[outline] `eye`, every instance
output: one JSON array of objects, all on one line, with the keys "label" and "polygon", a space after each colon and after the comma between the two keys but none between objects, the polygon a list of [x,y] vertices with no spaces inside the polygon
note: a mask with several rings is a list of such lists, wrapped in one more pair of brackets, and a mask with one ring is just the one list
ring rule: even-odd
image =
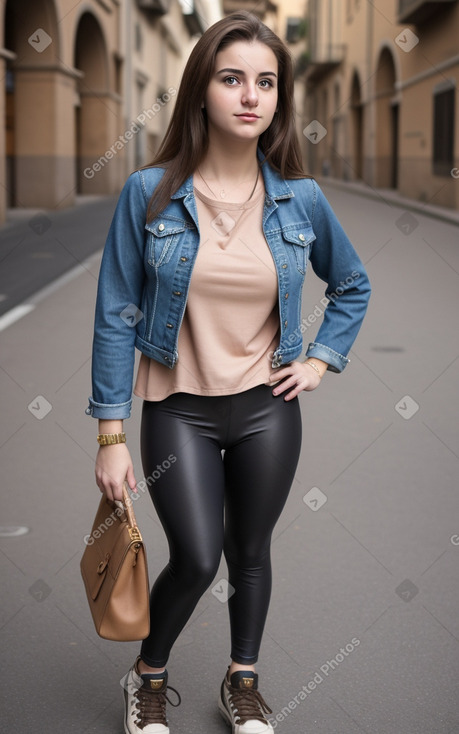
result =
[{"label": "eye", "polygon": [[224,83],[225,83],[229,86],[234,86],[238,83],[238,79],[234,76],[229,76],[224,79]]},{"label": "eye", "polygon": [[261,87],[267,89],[265,88],[273,87],[273,83],[268,79],[261,79],[259,83]]}]

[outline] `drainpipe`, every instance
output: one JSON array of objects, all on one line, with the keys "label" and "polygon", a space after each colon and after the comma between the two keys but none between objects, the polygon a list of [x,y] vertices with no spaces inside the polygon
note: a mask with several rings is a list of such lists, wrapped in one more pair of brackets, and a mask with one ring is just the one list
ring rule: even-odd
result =
[{"label": "drainpipe", "polygon": [[[369,183],[374,185],[375,181],[375,149],[376,144],[375,131],[375,106],[374,102],[375,90],[375,80],[373,76],[367,92],[365,102],[362,111],[363,121],[363,131],[366,127],[366,134],[363,135],[363,148],[362,153],[363,157],[362,166],[362,171],[363,179]],[[374,12],[373,3],[366,3],[367,11],[367,45],[366,78],[370,79],[372,72],[373,44],[373,35],[374,27],[373,20]],[[371,171],[367,170],[366,162],[370,159],[372,162]]]},{"label": "drainpipe", "polygon": [[[132,108],[132,83],[133,79],[132,68],[132,21],[131,4],[132,0],[124,0],[125,20],[124,24],[125,34],[124,76],[123,105],[123,110],[124,128],[126,130],[131,120]],[[134,149],[134,145],[125,145],[125,179],[134,168],[134,163],[133,159]],[[120,37],[122,37],[123,30],[122,13],[120,13]]]},{"label": "drainpipe", "polygon": [[332,4],[332,0],[329,0],[328,15],[328,43],[329,47],[328,52],[328,61],[332,61],[332,42],[333,34],[332,19],[333,9]]}]

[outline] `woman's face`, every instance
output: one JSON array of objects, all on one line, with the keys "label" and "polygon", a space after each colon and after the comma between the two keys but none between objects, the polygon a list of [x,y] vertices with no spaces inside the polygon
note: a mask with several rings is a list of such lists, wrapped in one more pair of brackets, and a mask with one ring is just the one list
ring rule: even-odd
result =
[{"label": "woman's face", "polygon": [[239,141],[256,139],[268,128],[271,123],[276,110],[278,99],[278,63],[274,52],[267,46],[260,42],[236,41],[216,54],[215,68],[205,96],[204,102],[207,114],[209,135],[216,134],[220,137]]}]

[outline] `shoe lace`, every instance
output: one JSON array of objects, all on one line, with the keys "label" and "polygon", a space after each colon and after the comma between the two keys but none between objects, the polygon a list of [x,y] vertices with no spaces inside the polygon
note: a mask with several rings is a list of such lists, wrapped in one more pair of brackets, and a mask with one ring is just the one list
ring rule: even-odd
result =
[{"label": "shoe lace", "polygon": [[235,689],[230,687],[231,702],[237,710],[238,724],[243,724],[250,720],[258,720],[262,722],[266,722],[266,718],[262,715],[273,713],[266,703],[258,690],[248,689]]},{"label": "shoe lace", "polygon": [[165,690],[172,690],[176,694],[178,699],[177,703],[173,703],[164,691],[154,691],[142,686],[133,694],[137,699],[136,710],[137,716],[136,725],[141,729],[145,728],[148,724],[157,723],[167,724],[166,713],[166,702],[175,707],[179,706],[181,702],[181,697],[177,690],[171,686],[167,686]]}]

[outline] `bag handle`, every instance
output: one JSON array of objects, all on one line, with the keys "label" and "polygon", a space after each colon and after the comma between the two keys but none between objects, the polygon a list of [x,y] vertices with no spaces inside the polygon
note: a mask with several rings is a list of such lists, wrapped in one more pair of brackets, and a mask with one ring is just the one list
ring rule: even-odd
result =
[{"label": "bag handle", "polygon": [[125,510],[129,526],[132,528],[137,527],[136,519],[134,513],[132,500],[128,493],[127,488],[127,482],[125,481],[123,485],[123,503]]}]

